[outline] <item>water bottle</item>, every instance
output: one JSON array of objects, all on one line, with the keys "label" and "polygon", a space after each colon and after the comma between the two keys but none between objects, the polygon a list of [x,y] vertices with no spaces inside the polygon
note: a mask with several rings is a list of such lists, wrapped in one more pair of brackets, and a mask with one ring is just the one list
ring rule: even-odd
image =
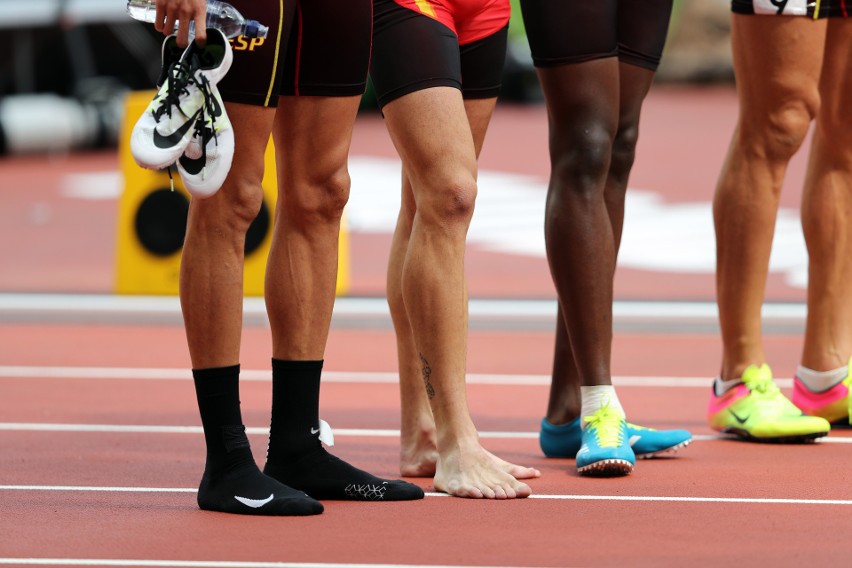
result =
[{"label": "water bottle", "polygon": [[[266,38],[269,28],[256,21],[244,18],[236,8],[226,2],[218,0],[207,0],[206,27],[215,27],[219,29],[229,38],[241,35],[251,38]],[[127,0],[127,12],[132,18],[143,22],[154,23],[156,15],[156,0]],[[189,32],[190,37],[194,37],[194,22],[190,22]],[[175,29],[177,31],[177,21]]]}]

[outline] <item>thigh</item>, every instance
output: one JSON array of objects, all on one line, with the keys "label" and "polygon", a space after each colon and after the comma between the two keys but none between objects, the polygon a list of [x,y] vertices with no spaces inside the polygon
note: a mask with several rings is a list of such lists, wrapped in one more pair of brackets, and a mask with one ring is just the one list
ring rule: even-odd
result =
[{"label": "thigh", "polygon": [[672,0],[618,0],[618,56],[620,61],[655,71],[659,64],[668,31],[672,7]]},{"label": "thigh", "polygon": [[740,116],[755,119],[770,116],[774,111],[804,102],[807,107],[815,111],[819,106],[818,83],[822,66],[826,27],[825,22],[802,17],[797,18],[739,14],[735,13],[732,18],[732,41],[734,65],[740,104]]},{"label": "thigh", "polygon": [[852,73],[852,19],[844,18],[837,18],[828,21],[820,83],[820,94],[821,98],[820,119],[823,128],[835,131],[847,141],[850,137],[850,121],[852,121]]},{"label": "thigh", "polygon": [[354,125],[360,101],[360,96],[340,97],[279,97],[279,104],[275,117],[273,135],[276,151],[277,167],[281,181],[278,193],[291,195],[300,191],[312,191],[316,185],[321,185],[338,175],[346,175],[348,157]]},{"label": "thigh", "polygon": [[365,91],[370,57],[372,20],[372,0],[300,0],[296,7],[292,31],[287,45],[282,74],[281,96],[340,96],[344,97],[360,95]]},{"label": "thigh", "polygon": [[535,67],[550,67],[573,63],[579,63],[618,55],[617,19],[618,0],[521,0],[522,15]]},{"label": "thigh", "polygon": [[401,97],[420,90],[435,87],[450,87],[462,89],[462,73],[458,39],[454,31],[442,22],[421,12],[402,6],[391,0],[374,0],[375,15],[370,74],[380,108]]},{"label": "thigh", "polygon": [[464,107],[473,139],[476,157],[478,158],[481,152],[488,126],[490,122],[497,100],[496,98],[466,98],[464,101]]},{"label": "thigh", "polygon": [[434,87],[414,92],[393,101],[383,108],[389,132],[406,170],[415,187],[452,187],[454,176],[461,172],[476,173],[476,153],[463,99],[459,90],[445,87]]}]

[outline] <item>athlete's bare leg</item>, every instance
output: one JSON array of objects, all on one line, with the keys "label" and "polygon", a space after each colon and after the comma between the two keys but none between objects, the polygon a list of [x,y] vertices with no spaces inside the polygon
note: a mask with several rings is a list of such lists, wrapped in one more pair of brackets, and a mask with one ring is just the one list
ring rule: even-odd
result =
[{"label": "athlete's bare leg", "polygon": [[456,496],[478,498],[512,498],[530,495],[529,487],[512,476],[481,445],[467,405],[465,384],[467,320],[467,297],[464,273],[464,254],[466,234],[473,211],[476,192],[476,150],[459,89],[436,87],[409,94],[393,101],[383,108],[390,133],[408,176],[416,207],[406,254],[402,266],[401,292],[419,362],[419,372],[436,423],[436,445],[439,456],[434,480],[436,488]]},{"label": "athlete's bare leg", "polygon": [[266,276],[265,292],[273,339],[273,358],[296,360],[319,360],[323,357],[335,295],[338,237],[342,210],[348,197],[347,155],[359,97],[283,97],[279,110],[248,105],[228,104],[226,108],[235,130],[235,154],[232,168],[222,189],[209,199],[192,201],[182,265],[181,297],[184,308],[190,352],[194,369],[238,364],[242,321],[244,235],[258,212],[263,198],[262,181],[265,149],[274,125],[280,190]]},{"label": "athlete's bare leg", "polygon": [[[402,295],[402,273],[416,208],[410,182],[407,174],[403,171],[402,190],[402,204],[393,240],[389,264],[387,289],[389,303],[396,333],[400,375],[401,413],[401,436],[400,473],[405,476],[430,477],[435,475],[438,458],[437,437],[434,418],[422,379],[422,370]],[[487,129],[496,104],[496,98],[483,99],[466,99],[464,103],[465,111],[472,134],[477,160],[482,149]],[[494,461],[505,471],[518,479],[526,479],[538,476],[537,470],[515,465],[493,456]]]},{"label": "athlete's bare leg", "polygon": [[422,380],[420,361],[403,299],[402,286],[402,274],[416,208],[409,179],[403,170],[401,205],[396,227],[393,235],[388,267],[386,288],[388,301],[396,338],[399,375],[401,429],[400,444],[400,474],[404,476],[421,477],[434,477],[438,456],[434,418]]},{"label": "athlete's bare leg", "polygon": [[347,163],[351,137],[360,97],[280,97],[273,133],[276,150],[279,193],[265,283],[265,294],[273,340],[273,357],[282,360],[323,360],[334,303],[337,274],[338,242],[342,211],[348,199],[350,184]]},{"label": "athlete's bare leg", "polygon": [[[560,337],[569,341],[581,385],[611,385],[610,362],[612,331],[612,291],[616,249],[616,240],[605,194],[619,119],[619,63],[615,57],[537,70],[547,101],[550,137],[551,175],[546,206],[545,236],[550,267],[561,307],[560,311],[567,333]],[[556,352],[565,353],[564,346]]]},{"label": "athlete's bare leg", "polygon": [[761,310],[767,277],[769,259],[781,189],[788,161],[799,148],[819,107],[818,85],[826,27],[825,22],[801,17],[772,17],[732,14],[732,41],[740,107],[739,118],[714,196],[714,216],[717,246],[717,296],[724,353],[721,368],[721,377],[725,380],[737,379],[749,365],[766,363],[761,334]]},{"label": "athlete's bare leg", "polygon": [[191,200],[180,274],[180,295],[189,350],[193,368],[200,369],[231,366],[239,363],[243,297],[243,270],[245,235],[251,223],[259,212],[263,198],[262,181],[264,166],[264,154],[272,127],[275,110],[252,105],[226,103],[226,110],[234,128],[234,159],[230,172],[221,189],[210,198]]},{"label": "athlete's bare leg", "polygon": [[852,260],[852,129],[852,107],[848,104],[852,93],[852,77],[848,72],[852,63],[852,22],[842,17],[828,20],[822,73],[820,84],[821,105],[818,113],[802,200],[802,222],[809,258],[808,311],[802,365],[814,370],[825,371],[846,366],[852,353]]},{"label": "athlete's bare leg", "polygon": [[[619,66],[619,117],[617,131],[613,143],[611,160],[604,191],[604,198],[614,241],[616,259],[620,244],[623,226],[625,197],[630,173],[635,156],[641,107],[653,81],[654,71],[622,62]],[[552,424],[562,424],[570,422],[579,416],[581,410],[580,377],[573,355],[564,315],[560,306],[558,310],[553,369],[546,419]]]}]

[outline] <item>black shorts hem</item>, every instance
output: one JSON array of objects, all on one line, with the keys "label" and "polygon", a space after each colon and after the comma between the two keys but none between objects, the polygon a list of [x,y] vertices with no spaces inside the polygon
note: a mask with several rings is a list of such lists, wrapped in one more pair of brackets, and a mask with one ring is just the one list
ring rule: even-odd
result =
[{"label": "black shorts hem", "polygon": [[463,99],[474,100],[496,98],[499,96],[502,87],[502,83],[493,87],[473,88],[463,88],[462,91]]},{"label": "black shorts hem", "polygon": [[378,97],[377,102],[380,109],[397,99],[412,93],[430,88],[439,87],[450,87],[462,90],[462,86],[460,82],[451,78],[438,78],[437,77],[414,82],[408,84],[397,88]]},{"label": "black shorts hem", "polygon": [[535,67],[545,68],[563,66],[563,65],[583,63],[613,57],[618,57],[619,53],[615,50],[607,53],[584,54],[565,56],[554,58],[547,58],[533,57],[533,62]]},{"label": "black shorts hem", "polygon": [[618,55],[619,61],[625,63],[640,67],[656,72],[661,60],[661,56],[655,56],[635,50],[623,45],[619,45],[619,50]]},{"label": "black shorts hem", "polygon": [[277,95],[270,97],[267,103],[267,96],[249,92],[234,92],[230,91],[224,92],[220,92],[223,102],[230,103],[244,104],[256,106],[269,107],[273,107],[277,105]]}]

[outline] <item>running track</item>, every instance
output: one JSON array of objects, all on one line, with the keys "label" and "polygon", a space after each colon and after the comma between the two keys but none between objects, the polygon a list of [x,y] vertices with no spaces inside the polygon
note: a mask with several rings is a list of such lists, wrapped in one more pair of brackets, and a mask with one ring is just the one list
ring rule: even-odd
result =
[{"label": "running track", "polygon": [[[846,565],[852,546],[841,530],[852,522],[852,491],[845,474],[852,466],[850,430],[835,430],[826,441],[806,446],[753,445],[718,438],[703,424],[707,390],[719,361],[719,342],[712,322],[700,308],[712,304],[712,276],[631,271],[619,272],[613,371],[631,421],[650,426],[689,428],[697,440],[673,457],[639,462],[633,475],[619,479],[586,479],[576,476],[572,460],[544,460],[538,450],[536,432],[546,401],[552,337],[546,314],[553,296],[543,260],[472,249],[469,256],[471,294],[479,311],[471,320],[469,395],[471,410],[486,446],[507,459],[540,468],[543,476],[531,482],[535,498],[510,502],[469,501],[436,495],[428,480],[417,480],[429,494],[423,502],[401,504],[328,502],[323,516],[300,519],[243,518],[198,511],[193,498],[204,457],[182,328],[173,303],[142,314],[120,309],[122,298],[96,314],[92,302],[110,298],[114,201],[64,199],[58,190],[65,174],[114,170],[113,155],[98,154],[72,157],[6,159],[0,165],[3,188],[0,301],[0,564],[69,566],[338,566],[342,565],[495,566],[583,566]],[[321,414],[336,429],[336,454],[385,477],[396,475],[398,414],[393,337],[379,306],[387,235],[353,234],[353,297],[340,300],[327,352]],[[709,199],[735,115],[732,92],[658,89],[649,99],[633,186],[656,189],[674,203]],[[547,176],[545,122],[542,109],[500,108],[483,156],[483,168]],[[268,375],[269,333],[261,317],[249,320],[243,342],[242,406],[257,459],[262,462],[270,395]],[[800,352],[801,291],[774,278],[768,296],[793,310],[786,320],[770,315],[769,355],[778,376],[790,376]],[[376,117],[364,117],[356,133],[354,155],[391,157],[392,149]],[[664,300],[658,312],[631,319],[630,310],[651,300]],[[796,207],[798,163],[784,198],[788,207]],[[484,297],[503,299],[495,305],[517,308],[513,316],[477,302]]]}]

